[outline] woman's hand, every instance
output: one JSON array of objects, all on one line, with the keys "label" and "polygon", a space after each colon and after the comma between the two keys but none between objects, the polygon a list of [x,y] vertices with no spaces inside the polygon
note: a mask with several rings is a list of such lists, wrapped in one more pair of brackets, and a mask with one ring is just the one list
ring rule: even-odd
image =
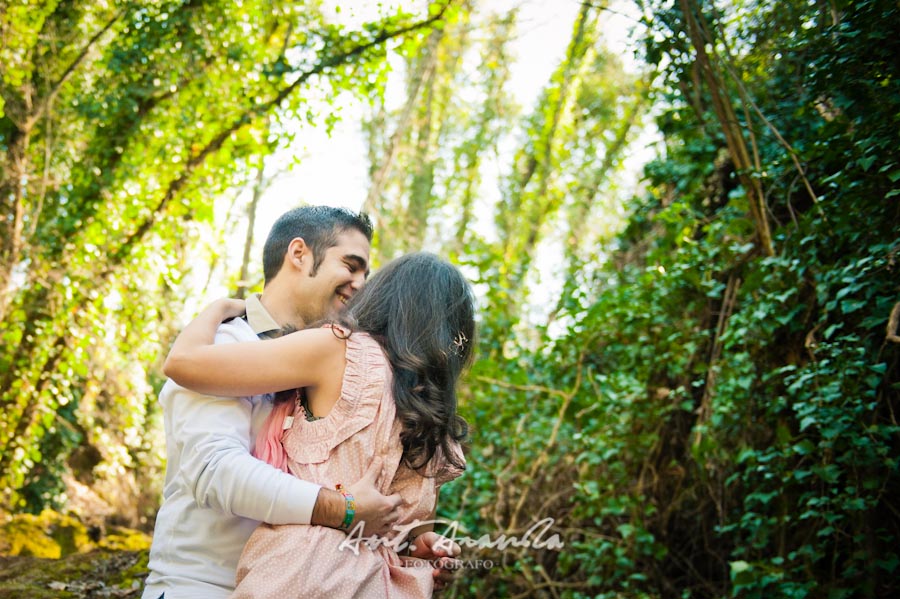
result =
[{"label": "woman's hand", "polygon": [[241,315],[245,313],[245,301],[236,299],[224,298],[214,301],[201,311],[182,331],[176,339],[165,361],[163,370],[166,375],[177,383],[187,387],[186,382],[190,381],[197,368],[191,362],[204,347],[211,346],[214,342],[217,329],[222,322]]},{"label": "woman's hand", "polygon": [[221,322],[229,320],[236,317],[242,316],[246,311],[245,301],[241,299],[227,298],[220,298],[211,303],[204,311],[208,310],[219,316],[218,320]]},{"label": "woman's hand", "polygon": [[427,531],[416,537],[410,548],[409,557],[415,560],[425,560],[431,563],[435,591],[442,591],[452,582],[462,563],[458,558],[461,552],[460,546],[451,539],[447,538],[432,531]]}]

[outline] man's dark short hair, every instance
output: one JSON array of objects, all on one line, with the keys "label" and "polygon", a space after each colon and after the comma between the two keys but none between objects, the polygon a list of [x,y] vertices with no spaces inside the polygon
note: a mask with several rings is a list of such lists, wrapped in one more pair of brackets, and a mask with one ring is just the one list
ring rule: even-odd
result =
[{"label": "man's dark short hair", "polygon": [[313,254],[313,266],[310,274],[314,276],[323,259],[327,249],[336,245],[338,235],[350,230],[358,230],[371,242],[373,234],[371,219],[364,213],[355,213],[346,209],[326,206],[303,206],[288,211],[276,220],[270,231],[265,243],[263,253],[263,263],[265,284],[269,283],[279,272],[283,264],[284,258],[291,240],[298,237],[302,238]]}]

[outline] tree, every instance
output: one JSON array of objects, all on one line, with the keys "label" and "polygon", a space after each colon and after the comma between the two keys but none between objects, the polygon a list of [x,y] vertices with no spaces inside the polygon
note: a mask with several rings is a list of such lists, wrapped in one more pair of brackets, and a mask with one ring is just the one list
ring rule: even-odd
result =
[{"label": "tree", "polygon": [[[0,314],[3,318],[0,391],[4,408],[0,426],[0,478],[6,507],[37,509],[54,498],[60,487],[47,472],[53,459],[63,459],[88,431],[96,414],[75,409],[93,388],[133,417],[136,430],[146,429],[153,390],[146,386],[154,360],[172,318],[182,261],[197,230],[209,224],[212,198],[249,178],[247,161],[276,147],[266,137],[265,119],[304,117],[309,107],[300,90],[312,84],[361,93],[379,94],[365,71],[381,69],[387,40],[426,33],[444,17],[453,2],[434,3],[423,17],[399,12],[354,32],[331,23],[314,7],[291,3],[249,2],[228,9],[199,2],[128,3],[115,7],[53,2],[10,6],[2,12],[3,39],[0,138],[3,152],[0,188],[4,216],[0,252]],[[116,363],[126,364],[135,353],[143,366],[113,386],[107,377]],[[29,484],[44,488],[37,496],[23,497],[17,490]],[[115,467],[135,468],[134,462],[124,457]],[[104,422],[99,431],[116,430],[118,422]],[[103,361],[107,349],[113,364]]]}]

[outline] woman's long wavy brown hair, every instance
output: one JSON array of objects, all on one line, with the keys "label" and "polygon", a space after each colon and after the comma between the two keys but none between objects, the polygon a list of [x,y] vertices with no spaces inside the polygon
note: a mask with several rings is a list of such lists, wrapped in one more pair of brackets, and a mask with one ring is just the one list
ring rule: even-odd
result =
[{"label": "woman's long wavy brown hair", "polygon": [[464,441],[468,430],[465,420],[457,414],[456,384],[461,373],[472,361],[475,333],[475,302],[471,287],[456,267],[432,254],[421,252],[406,255],[393,261],[378,271],[352,299],[338,322],[352,331],[367,332],[382,345],[393,372],[393,393],[402,427],[403,461],[409,467],[420,471],[438,453],[451,464],[460,468],[464,466],[450,448],[450,441]]}]

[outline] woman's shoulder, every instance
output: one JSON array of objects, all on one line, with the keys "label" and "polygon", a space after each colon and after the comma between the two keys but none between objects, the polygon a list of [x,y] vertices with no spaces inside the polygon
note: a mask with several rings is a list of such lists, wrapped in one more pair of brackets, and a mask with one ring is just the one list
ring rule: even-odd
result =
[{"label": "woman's shoulder", "polygon": [[302,365],[303,369],[311,369],[319,373],[314,378],[318,382],[325,378],[329,378],[329,374],[339,367],[344,360],[345,346],[345,341],[330,330],[325,328],[311,328],[297,331],[278,339],[272,341],[272,343],[281,343],[278,350],[294,357],[295,362]]},{"label": "woman's shoulder", "polygon": [[346,352],[349,360],[358,362],[363,357],[371,358],[371,356],[384,357],[382,347],[379,341],[368,333],[361,331],[355,331],[343,325],[335,323],[329,323],[324,325],[318,330],[324,332],[319,334],[329,335],[346,343]]},{"label": "woman's shoulder", "polygon": [[346,338],[339,329],[333,329],[330,325],[326,325],[318,328],[305,329],[299,332],[298,338],[299,342],[311,349],[320,350],[324,352],[332,352],[343,351],[344,345]]}]

